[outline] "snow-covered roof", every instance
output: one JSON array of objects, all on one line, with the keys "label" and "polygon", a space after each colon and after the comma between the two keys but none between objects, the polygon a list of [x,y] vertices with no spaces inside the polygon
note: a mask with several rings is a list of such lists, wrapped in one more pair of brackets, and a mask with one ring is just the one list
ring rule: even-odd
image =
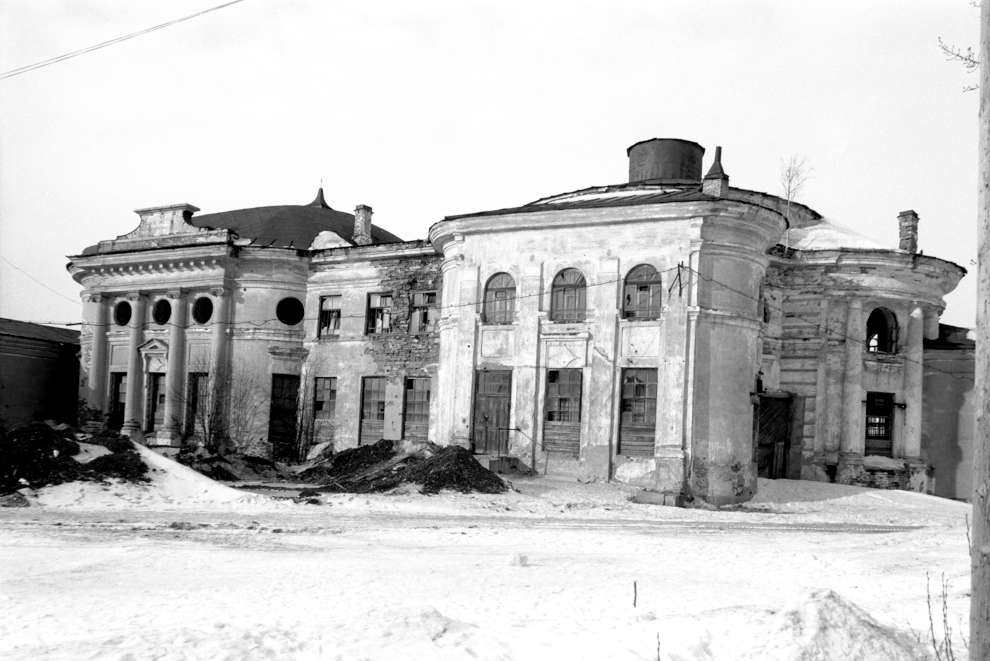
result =
[{"label": "snow-covered roof", "polygon": [[804,227],[790,229],[785,240],[788,248],[799,250],[831,250],[845,248],[890,250],[895,248],[884,244],[831,220],[823,218],[817,223]]}]

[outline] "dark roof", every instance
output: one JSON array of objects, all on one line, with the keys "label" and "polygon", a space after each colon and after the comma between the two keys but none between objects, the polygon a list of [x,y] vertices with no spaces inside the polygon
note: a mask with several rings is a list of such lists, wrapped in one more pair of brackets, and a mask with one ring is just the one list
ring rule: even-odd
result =
[{"label": "dark roof", "polygon": [[573,209],[628,206],[664,203],[703,201],[716,201],[721,199],[703,193],[698,186],[677,190],[659,189],[655,192],[632,196],[619,194],[607,195],[611,192],[619,193],[635,189],[639,184],[630,184],[590,188],[573,192],[574,196],[583,193],[596,195],[594,199],[575,198],[552,201],[557,195],[532,202],[523,206],[449,216],[444,219],[452,219],[472,217]]},{"label": "dark roof", "polygon": [[975,350],[975,340],[969,337],[971,329],[939,323],[939,331],[938,338],[933,340],[924,339],[924,348],[934,350],[944,349],[953,350]]},{"label": "dark roof", "polygon": [[17,337],[28,338],[71,345],[79,345],[79,331],[70,329],[60,328],[34,323],[4,318],[0,318],[0,335],[8,335]]},{"label": "dark roof", "polygon": [[[352,214],[332,209],[325,201],[323,189],[320,188],[315,199],[309,205],[285,205],[249,208],[195,216],[189,222],[196,227],[231,230],[243,238],[253,239],[257,245],[271,245],[283,247],[308,248],[314,239],[321,231],[330,230],[347,240],[353,242],[354,218]],[[379,227],[372,225],[371,233],[372,243],[385,243],[400,242],[400,238]]]}]

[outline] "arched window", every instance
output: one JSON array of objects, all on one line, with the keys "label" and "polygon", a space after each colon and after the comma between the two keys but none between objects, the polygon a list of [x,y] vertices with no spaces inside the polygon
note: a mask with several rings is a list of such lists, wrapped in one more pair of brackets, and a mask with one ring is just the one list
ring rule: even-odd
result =
[{"label": "arched window", "polygon": [[880,307],[873,310],[868,318],[866,331],[867,339],[866,346],[869,353],[895,353],[897,349],[898,327],[896,316],[888,309]]},{"label": "arched window", "polygon": [[489,280],[485,289],[483,311],[483,322],[487,324],[513,324],[514,310],[514,303],[516,295],[516,285],[512,277],[505,272],[493,275]]},{"label": "arched window", "polygon": [[641,264],[630,270],[625,279],[623,298],[623,317],[629,319],[643,320],[658,319],[661,312],[661,276],[652,265]]},{"label": "arched window", "polygon": [[584,321],[586,317],[586,282],[584,277],[578,269],[568,268],[557,274],[552,283],[550,319],[556,322],[575,322]]}]

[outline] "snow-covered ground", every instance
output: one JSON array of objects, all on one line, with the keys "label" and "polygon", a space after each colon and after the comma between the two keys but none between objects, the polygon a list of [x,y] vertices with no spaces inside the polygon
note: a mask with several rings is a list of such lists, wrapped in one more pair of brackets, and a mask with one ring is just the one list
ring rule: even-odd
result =
[{"label": "snow-covered ground", "polygon": [[581,484],[567,476],[515,479],[516,492],[497,496],[449,494],[429,497],[411,493],[325,496],[322,505],[298,504],[233,490],[146,452],[146,459],[157,467],[148,486],[75,483],[47,488],[33,496],[34,508],[0,510],[0,659],[223,659],[799,659],[926,659],[930,649],[926,574],[931,576],[936,635],[942,638],[940,580],[948,580],[948,618],[959,657],[963,655],[969,585],[964,504],[915,494],[794,481],[760,481],[760,495],[744,509],[713,511],[634,504],[626,500],[633,490],[616,484]]}]

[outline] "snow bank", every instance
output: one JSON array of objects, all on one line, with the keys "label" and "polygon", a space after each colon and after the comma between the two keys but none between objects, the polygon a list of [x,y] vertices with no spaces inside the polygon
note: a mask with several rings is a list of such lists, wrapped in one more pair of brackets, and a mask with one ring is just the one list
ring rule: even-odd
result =
[{"label": "snow bank", "polygon": [[735,608],[703,614],[693,622],[667,628],[667,636],[661,635],[661,648],[667,652],[665,661],[703,661],[729,659],[740,661],[791,661],[799,659],[841,659],[845,661],[928,661],[930,655],[923,642],[914,635],[879,623],[864,610],[830,590],[817,590],[789,609],[777,612]]},{"label": "snow bank", "polygon": [[[234,509],[265,507],[277,504],[274,500],[265,496],[245,493],[223,485],[197,472],[136,443],[135,449],[149,469],[149,483],[133,483],[120,480],[112,480],[106,483],[77,481],[41,488],[28,496],[33,502],[44,507],[79,509],[132,509],[197,507],[222,505]],[[93,459],[99,452],[94,450],[88,458]]]}]

